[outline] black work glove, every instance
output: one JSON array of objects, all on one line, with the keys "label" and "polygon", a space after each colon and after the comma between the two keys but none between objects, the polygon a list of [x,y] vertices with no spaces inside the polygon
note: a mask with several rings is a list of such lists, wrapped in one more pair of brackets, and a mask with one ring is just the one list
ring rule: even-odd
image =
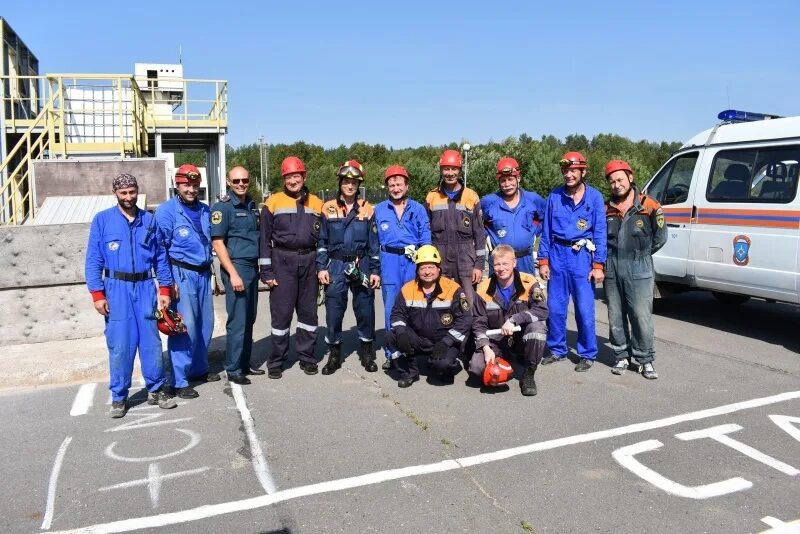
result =
[{"label": "black work glove", "polygon": [[444,358],[446,355],[448,348],[447,344],[439,340],[434,346],[432,352],[432,359],[438,360]]},{"label": "black work glove", "polygon": [[410,336],[408,332],[402,332],[396,336],[396,348],[402,353],[406,355],[413,355],[413,349]]}]

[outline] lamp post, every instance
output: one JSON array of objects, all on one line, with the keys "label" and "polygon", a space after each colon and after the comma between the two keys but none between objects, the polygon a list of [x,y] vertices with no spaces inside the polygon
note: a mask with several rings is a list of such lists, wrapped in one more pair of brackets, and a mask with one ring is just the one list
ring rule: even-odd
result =
[{"label": "lamp post", "polygon": [[263,151],[263,135],[259,135],[259,149],[260,169],[259,168],[260,181],[259,182],[262,195],[262,198],[264,198],[266,192],[264,186],[264,174]]},{"label": "lamp post", "polygon": [[464,187],[468,186],[467,185],[468,163],[468,154],[472,146],[468,143],[463,143],[462,148],[464,155]]}]

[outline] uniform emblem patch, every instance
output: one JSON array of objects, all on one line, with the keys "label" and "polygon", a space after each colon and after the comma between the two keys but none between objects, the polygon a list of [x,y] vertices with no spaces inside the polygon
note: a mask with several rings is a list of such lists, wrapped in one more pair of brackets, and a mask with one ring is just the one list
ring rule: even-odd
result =
[{"label": "uniform emblem patch", "polygon": [[498,237],[502,238],[506,236],[507,232],[505,229],[501,229],[497,232],[498,236]]},{"label": "uniform emblem patch", "polygon": [[189,233],[189,229],[184,227],[180,228],[179,228],[177,234],[181,237],[188,237]]},{"label": "uniform emblem patch", "polygon": [[327,209],[329,215],[334,215],[336,214],[336,210],[335,206],[331,205],[329,205]]},{"label": "uniform emblem patch", "polygon": [[644,221],[640,219],[637,219],[635,222],[636,227],[641,229],[642,228],[644,227]]},{"label": "uniform emblem patch", "polygon": [[320,221],[315,221],[313,227],[315,231],[319,231],[321,227],[321,225]]},{"label": "uniform emblem patch", "polygon": [[114,241],[109,243],[108,244],[108,249],[111,251],[117,251],[119,248],[119,242]]},{"label": "uniform emblem patch", "polygon": [[466,228],[470,227],[471,223],[469,217],[465,216],[462,221],[463,226]]},{"label": "uniform emblem patch", "polygon": [[211,216],[211,223],[216,225],[221,223],[223,218],[222,212],[220,211],[214,211]]},{"label": "uniform emblem patch", "polygon": [[745,235],[739,235],[733,238],[733,263],[739,266],[746,266],[749,262],[749,251],[751,243],[751,239]]},{"label": "uniform emblem patch", "polygon": [[576,225],[579,230],[584,230],[586,229],[588,225],[588,221],[585,219],[581,218],[577,221]]},{"label": "uniform emblem patch", "polygon": [[373,221],[372,225],[371,223],[371,228],[373,232],[373,233],[377,234],[377,226],[375,222]]},{"label": "uniform emblem patch", "polygon": [[381,225],[381,230],[386,231],[388,231],[389,227],[389,224],[385,222],[384,221]]},{"label": "uniform emblem patch", "polygon": [[446,326],[450,326],[453,322],[454,319],[452,314],[448,312],[446,312],[441,315],[441,321],[442,325]]},{"label": "uniform emblem patch", "polygon": [[665,223],[664,216],[662,211],[660,207],[656,212],[656,221],[658,228],[663,228]]},{"label": "uniform emblem patch", "polygon": [[470,305],[465,295],[461,294],[459,301],[460,306],[463,311],[469,311],[470,307]]},{"label": "uniform emblem patch", "polygon": [[539,302],[543,301],[545,297],[543,292],[541,288],[537,287],[535,287],[533,293],[533,297],[534,301]]}]

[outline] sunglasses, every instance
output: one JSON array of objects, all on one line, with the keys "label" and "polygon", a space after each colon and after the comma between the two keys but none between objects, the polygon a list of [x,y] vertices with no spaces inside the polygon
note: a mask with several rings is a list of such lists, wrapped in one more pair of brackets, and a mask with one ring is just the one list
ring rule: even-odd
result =
[{"label": "sunglasses", "polygon": [[244,178],[242,179],[230,179],[231,184],[234,185],[247,185],[251,182],[249,178]]}]

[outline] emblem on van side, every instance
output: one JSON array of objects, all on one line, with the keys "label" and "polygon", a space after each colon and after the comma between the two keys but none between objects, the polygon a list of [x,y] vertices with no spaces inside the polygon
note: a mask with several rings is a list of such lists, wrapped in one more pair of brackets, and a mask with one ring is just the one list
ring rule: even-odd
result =
[{"label": "emblem on van side", "polygon": [[740,266],[746,266],[749,262],[749,252],[751,243],[751,239],[745,235],[739,235],[733,238],[733,263]]}]

